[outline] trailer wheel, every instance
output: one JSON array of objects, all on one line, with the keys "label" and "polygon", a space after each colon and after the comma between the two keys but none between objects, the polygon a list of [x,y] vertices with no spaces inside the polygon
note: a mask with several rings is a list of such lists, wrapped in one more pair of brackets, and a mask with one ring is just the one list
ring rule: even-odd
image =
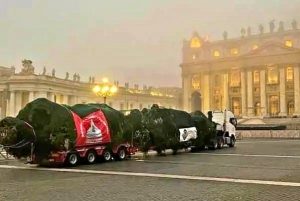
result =
[{"label": "trailer wheel", "polygon": [[111,152],[109,150],[105,149],[103,152],[103,157],[104,161],[110,161],[112,159]]},{"label": "trailer wheel", "polygon": [[234,137],[233,136],[230,138],[230,142],[229,147],[234,147],[235,145],[235,141],[236,141]]},{"label": "trailer wheel", "polygon": [[222,149],[224,145],[224,140],[223,139],[219,139],[218,142],[217,147],[219,148],[217,149]]},{"label": "trailer wheel", "polygon": [[126,157],[126,152],[124,148],[122,147],[120,148],[119,149],[117,153],[117,156],[118,160],[124,160]]},{"label": "trailer wheel", "polygon": [[218,148],[218,144],[217,140],[214,140],[214,142],[212,142],[209,148],[213,150],[216,150]]},{"label": "trailer wheel", "polygon": [[94,150],[90,150],[90,152],[89,150],[86,156],[86,159],[89,164],[92,164],[96,162],[97,156],[96,152]]},{"label": "trailer wheel", "polygon": [[78,154],[76,153],[70,153],[69,155],[68,153],[67,159],[67,163],[71,166],[76,166],[79,160]]}]

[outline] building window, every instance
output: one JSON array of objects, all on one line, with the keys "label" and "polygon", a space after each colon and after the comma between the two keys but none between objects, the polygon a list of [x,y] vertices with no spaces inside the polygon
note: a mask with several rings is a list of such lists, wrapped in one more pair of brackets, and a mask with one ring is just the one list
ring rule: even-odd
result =
[{"label": "building window", "polygon": [[240,85],[241,78],[240,76],[240,72],[239,70],[235,70],[231,72],[230,77],[230,86],[233,87],[239,87]]},{"label": "building window", "polygon": [[294,103],[295,102],[292,101],[288,102],[288,115],[291,116],[293,115],[294,111]]},{"label": "building window", "polygon": [[192,85],[194,89],[200,89],[200,85],[201,79],[200,75],[194,75],[192,78]]},{"label": "building window", "polygon": [[239,52],[237,48],[232,48],[230,51],[231,55],[237,55]]},{"label": "building window", "polygon": [[260,75],[259,71],[254,71],[253,74],[253,81],[256,85],[257,84],[260,82]]},{"label": "building window", "polygon": [[278,115],[279,111],[279,97],[275,95],[273,95],[269,97],[269,110],[270,116],[274,116]]},{"label": "building window", "polygon": [[261,107],[260,102],[256,102],[255,105],[254,113],[255,111],[255,116],[260,116],[261,114]]},{"label": "building window", "polygon": [[195,60],[196,60],[197,56],[194,54],[193,53],[192,59]]},{"label": "building window", "polygon": [[268,72],[268,84],[277,84],[278,82],[278,72],[276,68],[269,68],[267,72]]},{"label": "building window", "polygon": [[293,73],[293,68],[291,67],[287,67],[286,72],[286,81],[291,82],[289,81],[293,81],[293,76],[294,78]]},{"label": "building window", "polygon": [[292,47],[293,46],[293,42],[290,40],[286,40],[285,42],[285,46],[288,47]]},{"label": "building window", "polygon": [[217,50],[216,49],[213,53],[214,58],[215,57],[219,57],[220,56],[220,52]]},{"label": "building window", "polygon": [[192,48],[200,48],[201,47],[201,43],[199,38],[198,37],[194,37],[191,39],[190,46]]},{"label": "building window", "polygon": [[259,46],[255,44],[254,46],[253,44],[252,50],[256,50],[258,47]]}]

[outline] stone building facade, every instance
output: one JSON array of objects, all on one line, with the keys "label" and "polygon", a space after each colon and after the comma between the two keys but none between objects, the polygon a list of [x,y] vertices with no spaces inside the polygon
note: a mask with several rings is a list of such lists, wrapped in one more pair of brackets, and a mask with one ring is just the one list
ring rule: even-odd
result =
[{"label": "stone building facade", "polygon": [[[75,74],[71,79],[68,72],[65,78],[60,78],[56,77],[54,69],[49,75],[44,67],[44,73],[39,74],[35,74],[34,68],[30,60],[23,60],[23,67],[21,72],[17,73],[14,67],[9,68],[5,67],[0,67],[0,118],[7,116],[14,116],[18,114],[19,110],[23,108],[27,103],[32,101],[37,98],[45,98],[58,103],[72,105],[79,103],[103,103],[103,98],[95,95],[92,90],[96,83],[93,79],[90,78],[89,82],[80,81],[80,77],[79,74]],[[132,88],[130,88],[128,82],[125,86],[118,86],[118,92],[113,96],[107,98],[107,104],[118,110],[128,110],[135,109],[150,108],[153,104],[157,104],[163,107],[169,108],[180,109],[181,88],[162,88],[144,87],[141,89],[136,85]]]},{"label": "stone building facade", "polygon": [[272,20],[269,25],[269,31],[265,33],[264,28],[261,24],[258,29],[260,33],[254,34],[251,33],[251,28],[245,29],[241,29],[241,36],[237,38],[229,39],[227,32],[223,32],[223,40],[213,41],[209,41],[194,33],[190,40],[185,40],[183,44],[182,63],[181,62],[183,86],[183,108],[188,111],[201,110],[205,112],[209,110],[221,110],[228,109],[234,112],[235,115],[242,117],[260,116],[261,117],[273,117],[300,116],[300,31],[297,26],[297,22],[293,21],[292,26],[289,30],[285,30],[283,22],[280,22],[277,28]]}]

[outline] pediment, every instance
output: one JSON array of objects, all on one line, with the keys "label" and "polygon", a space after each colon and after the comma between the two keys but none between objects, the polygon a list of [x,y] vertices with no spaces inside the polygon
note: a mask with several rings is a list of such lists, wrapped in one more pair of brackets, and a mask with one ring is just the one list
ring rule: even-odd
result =
[{"label": "pediment", "polygon": [[291,47],[287,47],[284,45],[280,43],[270,43],[261,46],[254,50],[252,50],[245,54],[240,56],[248,57],[259,56],[265,56],[280,55],[292,53],[300,53],[300,49],[298,48]]}]

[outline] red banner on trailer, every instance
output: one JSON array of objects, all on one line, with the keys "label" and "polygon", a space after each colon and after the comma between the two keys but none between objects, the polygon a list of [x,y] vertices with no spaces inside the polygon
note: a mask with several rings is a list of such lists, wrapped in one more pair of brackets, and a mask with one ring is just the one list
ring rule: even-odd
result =
[{"label": "red banner on trailer", "polygon": [[77,135],[76,142],[76,146],[82,146],[98,144],[103,144],[110,143],[111,141],[110,131],[108,125],[106,118],[101,110],[97,110],[99,111],[94,112],[83,118],[80,118],[76,113],[72,112],[73,118],[75,124]]}]

